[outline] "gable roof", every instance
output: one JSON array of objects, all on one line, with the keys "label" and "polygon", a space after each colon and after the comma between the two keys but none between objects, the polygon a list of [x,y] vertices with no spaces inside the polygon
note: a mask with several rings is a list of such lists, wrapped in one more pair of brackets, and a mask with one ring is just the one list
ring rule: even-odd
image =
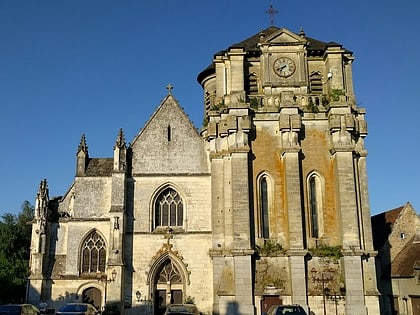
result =
[{"label": "gable roof", "polygon": [[397,255],[391,264],[391,277],[409,277],[414,276],[415,272],[414,273],[415,269],[420,269],[420,242],[416,241],[416,236],[413,236],[406,245]]},{"label": "gable roof", "polygon": [[260,41],[260,36],[264,33],[264,38],[269,41],[282,33],[286,33],[292,36],[296,39],[300,39],[301,42],[306,42],[308,51],[312,53],[316,52],[319,54],[324,52],[328,47],[333,46],[342,46],[342,45],[332,41],[326,42],[322,41],[306,36],[304,32],[296,33],[290,31],[284,28],[280,28],[272,26],[265,29],[240,42],[231,45],[228,49],[222,50],[218,53],[216,55],[220,54],[225,52],[231,48],[243,48],[245,51],[250,52],[254,51],[259,52],[258,44]]},{"label": "gable roof", "polygon": [[191,128],[195,130],[196,133],[199,137],[199,134],[197,130],[187,114],[185,112],[178,102],[174,97],[170,91],[167,96],[163,99],[152,115],[134,139],[132,143],[131,142],[131,147],[134,147],[133,146],[142,134],[147,128],[162,109],[165,106],[174,106],[180,111],[182,116],[188,121]]},{"label": "gable roof", "polygon": [[206,148],[206,144],[191,121],[177,101],[170,92],[161,103],[134,140],[130,147],[132,155],[132,171],[134,175],[164,175],[208,174],[209,168]]},{"label": "gable roof", "polygon": [[392,227],[395,222],[404,208],[406,206],[402,206],[397,208],[381,213],[371,217],[372,230],[374,247],[376,249],[380,248],[387,242],[389,234],[392,232]]}]

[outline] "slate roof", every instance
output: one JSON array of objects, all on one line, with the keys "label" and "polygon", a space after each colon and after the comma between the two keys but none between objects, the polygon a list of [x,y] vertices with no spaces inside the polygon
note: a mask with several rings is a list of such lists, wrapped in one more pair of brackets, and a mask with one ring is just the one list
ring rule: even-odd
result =
[{"label": "slate roof", "polygon": [[392,230],[392,227],[402,210],[403,210],[404,206],[399,207],[379,214],[371,217],[372,229],[374,247],[376,250],[381,248],[387,241],[388,237]]},{"label": "slate roof", "polygon": [[391,264],[391,277],[410,277],[414,276],[414,269],[420,269],[420,242],[416,241],[415,235],[407,244],[398,254],[394,259]]},{"label": "slate roof", "polygon": [[85,176],[90,176],[94,177],[99,176],[111,176],[111,173],[113,169],[113,158],[89,158],[86,169]]},{"label": "slate roof", "polygon": [[[233,44],[228,48],[244,48],[248,52],[253,52],[251,51],[259,52],[257,45],[260,41],[260,34],[264,33],[265,37],[269,37],[269,36],[282,29],[277,27],[272,26],[267,28],[240,42]],[[303,39],[308,41],[308,45],[307,48],[310,55],[316,53],[321,55],[328,47],[333,46],[342,46],[342,45],[332,41],[328,42],[324,42],[304,35],[297,34]],[[223,50],[215,55],[217,55],[220,53],[227,51]]]},{"label": "slate roof", "polygon": [[[219,51],[214,55],[223,55],[231,48],[243,48],[247,53],[252,54],[260,54],[261,52],[257,45],[259,42],[261,33],[264,33],[266,37],[267,37],[282,29],[278,27],[272,26],[261,31],[242,41],[233,44],[227,48]],[[303,40],[307,40],[308,42],[307,48],[309,56],[322,56],[328,47],[337,46],[342,47],[347,53],[353,53],[346,49],[340,44],[333,41],[325,42],[306,36],[302,30],[302,35],[298,34]],[[197,80],[200,83],[204,77],[214,72],[214,66],[215,65],[211,64],[199,74],[198,73]]]}]

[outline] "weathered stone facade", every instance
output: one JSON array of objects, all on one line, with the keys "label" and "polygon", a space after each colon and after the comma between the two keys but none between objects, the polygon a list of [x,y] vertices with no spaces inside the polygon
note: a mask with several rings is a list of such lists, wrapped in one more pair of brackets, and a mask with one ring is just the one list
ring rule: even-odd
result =
[{"label": "weathered stone facade", "polygon": [[117,305],[124,313],[145,312],[160,313],[168,303],[193,300],[203,313],[226,314],[262,314],[273,303],[298,303],[317,314],[333,310],[348,314],[379,314],[378,292],[376,288],[374,256],[367,187],[365,137],[367,133],[364,109],[356,106],[352,80],[352,53],[335,42],[325,43],[285,29],[271,27],[216,54],[210,66],[198,75],[198,81],[204,89],[205,123],[199,135],[170,91],[130,146],[126,145],[122,130],[118,133],[113,158],[104,159],[90,158],[84,135],[78,148],[75,180],[65,195],[57,200],[49,200],[45,181],[38,194],[31,249],[31,273],[28,299],[35,302],[46,299],[54,308],[67,301],[90,299],[98,306]]}]

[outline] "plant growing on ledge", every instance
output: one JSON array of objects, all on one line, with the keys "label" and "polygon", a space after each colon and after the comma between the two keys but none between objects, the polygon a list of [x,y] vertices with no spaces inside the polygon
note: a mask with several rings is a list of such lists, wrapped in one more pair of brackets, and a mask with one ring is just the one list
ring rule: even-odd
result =
[{"label": "plant growing on ledge", "polygon": [[329,103],[329,101],[326,95],[322,95],[321,102],[321,103],[324,107],[328,107]]},{"label": "plant growing on ledge", "polygon": [[317,113],[319,112],[319,108],[318,107],[313,101],[312,97],[309,97],[307,107],[306,105],[306,109],[310,111],[311,112]]},{"label": "plant growing on ledge", "polygon": [[213,111],[219,111],[224,109],[225,107],[225,103],[223,98],[222,101],[220,103],[214,104],[210,107],[210,110]]},{"label": "plant growing on ledge", "polygon": [[330,100],[333,101],[339,101],[341,95],[345,95],[344,91],[340,89],[332,89],[329,94],[330,96]]},{"label": "plant growing on ledge", "polygon": [[208,116],[205,116],[203,119],[202,123],[202,127],[205,128],[208,126],[209,120]]},{"label": "plant growing on ledge", "polygon": [[256,251],[259,255],[264,256],[276,256],[284,253],[285,251],[280,243],[276,243],[273,241],[269,240],[265,242],[263,246],[260,246],[256,245],[255,248]]},{"label": "plant growing on ledge", "polygon": [[342,247],[340,246],[331,246],[324,244],[320,244],[315,247],[310,249],[310,252],[312,256],[323,257],[328,257],[337,260],[341,257],[342,257]]},{"label": "plant growing on ledge", "polygon": [[254,97],[253,97],[251,98],[250,99],[250,107],[253,109],[257,109],[259,107],[259,103],[258,98]]}]

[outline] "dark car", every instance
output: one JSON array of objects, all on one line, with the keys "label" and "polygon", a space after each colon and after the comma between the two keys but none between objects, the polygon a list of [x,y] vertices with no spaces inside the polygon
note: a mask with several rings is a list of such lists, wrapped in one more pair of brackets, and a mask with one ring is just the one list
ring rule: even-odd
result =
[{"label": "dark car", "polygon": [[269,315],[307,315],[305,310],[304,310],[302,306],[298,305],[274,305],[269,308],[269,309],[267,313]]},{"label": "dark car", "polygon": [[95,315],[99,313],[97,309],[92,305],[87,303],[68,303],[57,310],[56,315]]},{"label": "dark car", "polygon": [[39,315],[40,313],[39,309],[33,305],[29,304],[11,304],[7,305],[0,305],[0,315]]},{"label": "dark car", "polygon": [[172,304],[168,305],[166,310],[165,315],[199,315],[198,309],[196,305],[192,304]]}]

